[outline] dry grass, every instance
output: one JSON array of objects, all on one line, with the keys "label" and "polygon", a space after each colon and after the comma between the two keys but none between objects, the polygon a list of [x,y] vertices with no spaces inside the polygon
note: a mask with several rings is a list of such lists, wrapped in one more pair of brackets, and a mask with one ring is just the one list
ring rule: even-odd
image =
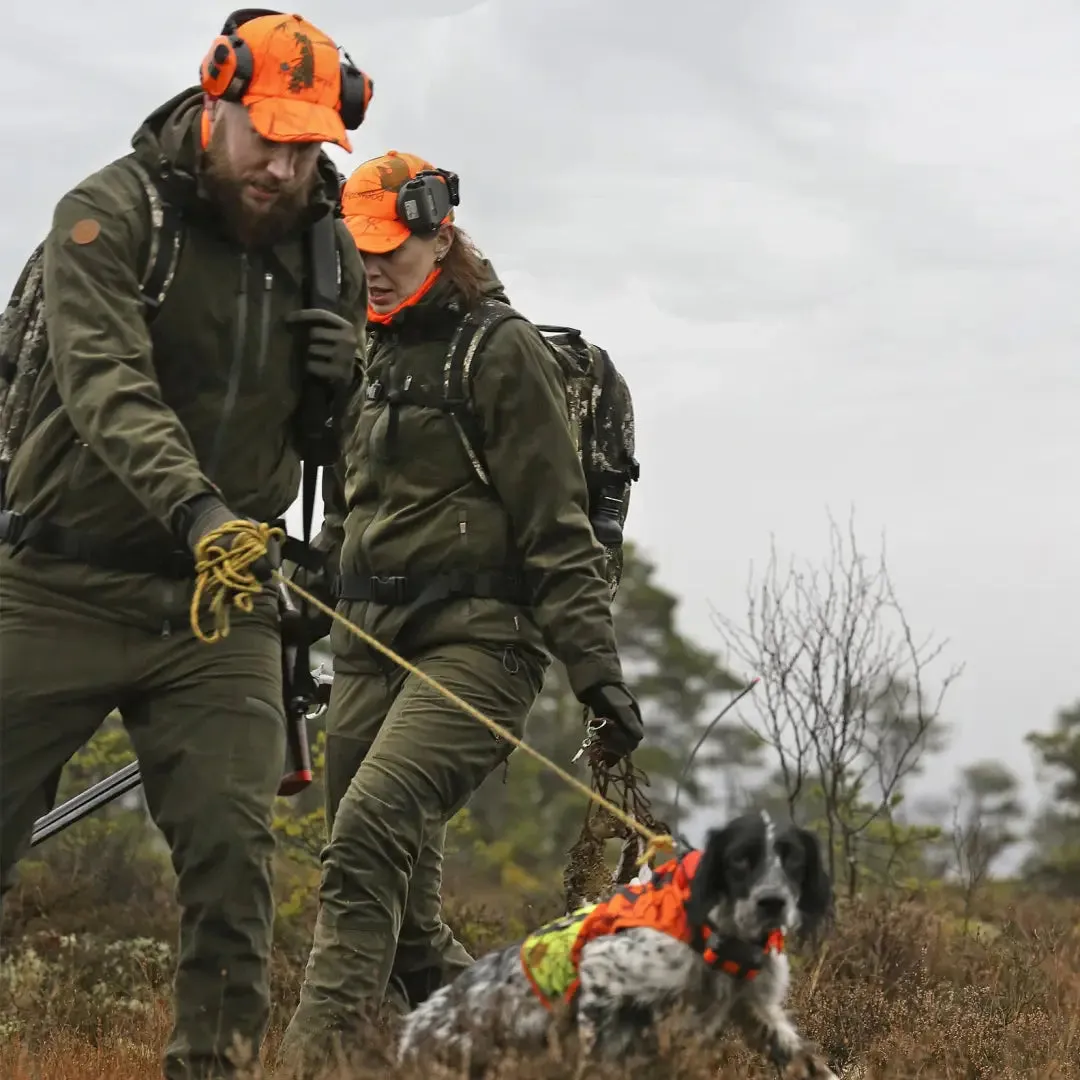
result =
[{"label": "dry grass", "polygon": [[[1037,897],[983,897],[978,920],[967,928],[940,892],[932,897],[882,895],[839,907],[837,922],[815,952],[795,954],[796,978],[792,1004],[804,1033],[818,1040],[835,1068],[860,1080],[900,1077],[983,1078],[1080,1078],[1080,906]],[[57,916],[67,936],[61,936],[41,914],[29,890],[6,918],[9,949],[0,972],[0,1077],[10,1080],[87,1080],[91,1077],[143,1080],[160,1076],[159,1054],[167,1036],[169,958],[151,935],[120,946],[79,933],[62,904]],[[670,1052],[662,1069],[634,1068],[634,1078],[768,1077],[774,1075],[733,1040],[707,1056],[682,1048]],[[296,997],[309,925],[304,921],[280,928],[274,977],[277,999],[266,1054],[271,1055]],[[479,951],[516,936],[524,915],[519,907],[506,913],[452,908],[461,935]],[[556,1046],[545,1060],[503,1061],[489,1076],[528,1080],[573,1075],[565,1053]],[[382,1062],[379,1045],[374,1045],[362,1064],[339,1073],[342,1078],[401,1076]],[[552,912],[539,910],[524,916],[533,922]],[[430,1070],[421,1070],[414,1080],[431,1080]],[[148,936],[153,928],[148,922],[138,929]]]}]

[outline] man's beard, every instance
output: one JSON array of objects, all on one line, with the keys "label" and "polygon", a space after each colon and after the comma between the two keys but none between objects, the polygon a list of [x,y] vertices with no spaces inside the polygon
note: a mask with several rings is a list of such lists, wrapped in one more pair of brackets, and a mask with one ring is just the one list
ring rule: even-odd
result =
[{"label": "man's beard", "polygon": [[277,243],[292,231],[306,210],[318,176],[315,172],[307,182],[292,192],[279,188],[273,202],[264,210],[255,210],[244,203],[243,194],[248,181],[235,175],[227,161],[219,128],[212,133],[204,158],[203,177],[207,193],[218,209],[227,228],[241,244],[247,247],[264,247]]}]

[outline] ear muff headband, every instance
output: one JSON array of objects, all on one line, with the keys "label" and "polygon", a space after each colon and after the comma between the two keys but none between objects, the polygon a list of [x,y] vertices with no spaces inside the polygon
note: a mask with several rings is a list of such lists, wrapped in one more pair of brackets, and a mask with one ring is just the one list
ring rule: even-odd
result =
[{"label": "ear muff headband", "polygon": [[[241,102],[250,85],[254,70],[254,62],[249,46],[236,32],[248,21],[267,15],[282,15],[277,10],[251,8],[235,11],[225,21],[221,33],[212,43],[200,67],[200,85],[210,97],[233,102]],[[346,130],[356,130],[363,122],[373,94],[373,81],[355,65],[348,53],[344,53],[345,60],[341,65],[341,72],[338,110]]]}]

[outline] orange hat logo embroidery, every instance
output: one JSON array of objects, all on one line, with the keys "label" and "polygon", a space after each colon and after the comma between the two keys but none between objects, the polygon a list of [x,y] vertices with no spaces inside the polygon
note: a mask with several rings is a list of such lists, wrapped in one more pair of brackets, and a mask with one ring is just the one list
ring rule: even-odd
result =
[{"label": "orange hat logo embroidery", "polygon": [[380,186],[384,191],[397,192],[411,177],[409,167],[406,161],[400,157],[394,156],[388,156],[385,164],[378,164],[377,169]]},{"label": "orange hat logo embroidery", "polygon": [[313,45],[309,37],[301,32],[294,32],[294,37],[300,50],[300,59],[290,67],[286,63],[285,68],[290,71],[290,79],[288,85],[289,92],[298,93],[313,87],[315,78],[315,57]]}]

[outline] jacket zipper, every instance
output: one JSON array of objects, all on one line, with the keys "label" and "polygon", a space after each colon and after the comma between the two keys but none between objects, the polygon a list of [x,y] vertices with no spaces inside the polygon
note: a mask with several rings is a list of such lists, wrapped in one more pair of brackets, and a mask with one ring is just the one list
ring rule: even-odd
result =
[{"label": "jacket zipper", "polygon": [[261,306],[259,349],[257,365],[257,371],[260,383],[264,373],[268,343],[272,293],[274,279],[272,273],[268,271],[264,273],[264,285]]},{"label": "jacket zipper", "polygon": [[247,331],[248,295],[248,253],[242,252],[240,259],[240,277],[237,300],[236,322],[233,352],[226,398],[222,410],[207,471],[209,479],[215,482],[227,427],[235,410],[244,359]]}]

